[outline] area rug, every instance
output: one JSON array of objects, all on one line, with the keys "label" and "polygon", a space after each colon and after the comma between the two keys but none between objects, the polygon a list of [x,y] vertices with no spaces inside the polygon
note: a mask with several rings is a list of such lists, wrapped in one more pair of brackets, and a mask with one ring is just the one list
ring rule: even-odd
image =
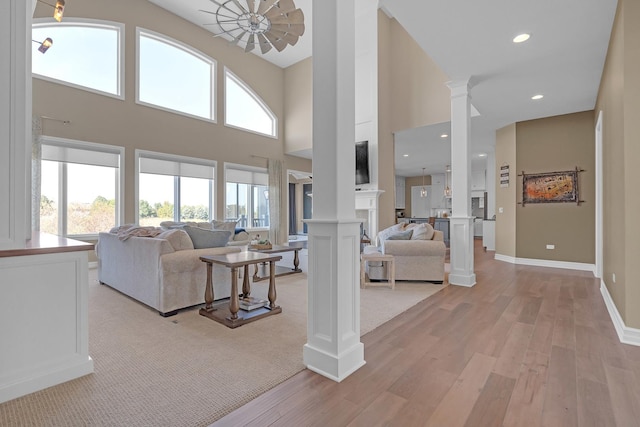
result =
[{"label": "area rug", "polygon": [[[93,374],[10,401],[0,405],[0,426],[206,426],[304,369],[301,349],[306,342],[307,282],[305,273],[278,278],[278,304],[284,308],[282,313],[232,330],[198,314],[198,308],[183,310],[173,317],[163,318],[154,311],[106,286],[97,283],[95,270],[90,270],[89,316],[90,352],[96,366]],[[395,290],[376,288],[361,290],[361,332],[366,333],[441,289],[443,285],[397,282]],[[254,295],[265,295],[268,285],[265,281],[252,286]]]}]

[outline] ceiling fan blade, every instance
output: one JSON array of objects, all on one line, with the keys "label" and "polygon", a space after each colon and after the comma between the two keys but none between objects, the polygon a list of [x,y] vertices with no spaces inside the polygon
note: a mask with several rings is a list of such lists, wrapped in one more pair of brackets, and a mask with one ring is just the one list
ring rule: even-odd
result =
[{"label": "ceiling fan blade", "polygon": [[261,51],[262,54],[265,54],[270,51],[272,47],[271,43],[267,40],[263,34],[258,34],[258,38]]},{"label": "ceiling fan blade", "polygon": [[285,40],[288,44],[292,46],[296,44],[299,38],[299,37],[291,33],[280,31],[273,28],[269,31],[278,38]]},{"label": "ceiling fan blade", "polygon": [[304,15],[301,9],[297,9],[285,15],[281,15],[271,18],[270,19],[272,24],[304,24]]},{"label": "ceiling fan blade", "polygon": [[270,18],[282,14],[294,11],[296,7],[293,0],[279,0],[271,9],[267,11],[265,15]]},{"label": "ceiling fan blade", "polygon": [[299,37],[303,35],[305,30],[304,24],[287,25],[285,24],[272,24],[271,29],[291,34]]},{"label": "ceiling fan blade", "polygon": [[257,13],[261,15],[264,15],[266,11],[267,11],[275,4],[277,0],[260,0],[258,9]]},{"label": "ceiling fan blade", "polygon": [[255,47],[255,36],[254,34],[250,34],[249,38],[245,47],[245,52],[251,52]]},{"label": "ceiling fan blade", "polygon": [[255,0],[246,0],[249,11],[251,13],[255,12]]},{"label": "ceiling fan blade", "polygon": [[241,40],[247,32],[248,31],[242,31],[239,35],[233,38],[234,39],[230,41],[230,44],[237,45]]},{"label": "ceiling fan blade", "polygon": [[286,48],[287,44],[288,43],[284,40],[279,38],[273,34],[269,31],[269,32],[264,33],[265,36],[274,47],[280,52]]}]

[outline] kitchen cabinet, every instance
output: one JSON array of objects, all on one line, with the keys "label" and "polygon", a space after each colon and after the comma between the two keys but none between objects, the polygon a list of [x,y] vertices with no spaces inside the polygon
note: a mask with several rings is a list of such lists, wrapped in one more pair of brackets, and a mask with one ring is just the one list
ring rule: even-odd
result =
[{"label": "kitchen cabinet", "polygon": [[431,202],[431,207],[440,209],[441,208],[445,208],[445,199],[444,195],[445,183],[445,174],[431,174],[431,187],[432,191]]},{"label": "kitchen cabinet", "polygon": [[441,231],[443,234],[444,241],[447,246],[449,245],[449,219],[447,218],[436,218],[435,223],[434,229],[437,230]]},{"label": "kitchen cabinet", "polygon": [[431,214],[431,199],[432,191],[431,186],[425,186],[427,193],[427,197],[421,197],[420,193],[423,186],[411,186],[411,216],[415,218],[428,218]]},{"label": "kitchen cabinet", "polygon": [[395,176],[395,209],[405,209],[406,205],[405,196],[405,177]]},{"label": "kitchen cabinet", "polygon": [[495,220],[483,220],[483,245],[485,249],[491,251],[495,251]]}]

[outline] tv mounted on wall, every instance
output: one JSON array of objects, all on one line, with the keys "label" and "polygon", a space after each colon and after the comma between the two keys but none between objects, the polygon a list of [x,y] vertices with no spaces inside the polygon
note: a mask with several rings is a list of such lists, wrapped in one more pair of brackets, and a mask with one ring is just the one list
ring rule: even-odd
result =
[{"label": "tv mounted on wall", "polygon": [[356,185],[368,184],[370,183],[369,168],[369,162],[368,141],[361,141],[356,143],[356,148],[355,157],[356,167],[355,171],[356,175]]}]

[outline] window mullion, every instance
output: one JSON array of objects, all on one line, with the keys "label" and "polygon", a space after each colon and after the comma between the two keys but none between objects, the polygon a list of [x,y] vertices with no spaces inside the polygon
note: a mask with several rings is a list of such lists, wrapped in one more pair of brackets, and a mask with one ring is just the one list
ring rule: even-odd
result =
[{"label": "window mullion", "polygon": [[58,234],[62,236],[67,236],[67,164],[62,162],[58,162],[59,175],[58,192],[59,205],[58,206]]},{"label": "window mullion", "polygon": [[174,176],[174,221],[181,221],[180,214],[180,177],[178,176]]}]

